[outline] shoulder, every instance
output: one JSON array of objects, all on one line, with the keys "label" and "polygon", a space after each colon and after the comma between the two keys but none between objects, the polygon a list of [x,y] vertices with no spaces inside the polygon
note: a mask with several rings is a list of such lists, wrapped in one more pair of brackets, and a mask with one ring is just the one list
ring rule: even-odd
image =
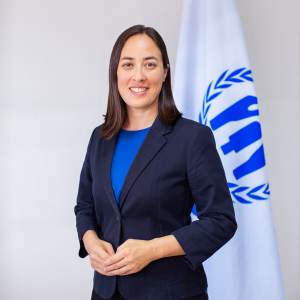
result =
[{"label": "shoulder", "polygon": [[91,152],[92,148],[102,140],[101,135],[101,129],[103,125],[104,124],[101,124],[93,129],[92,133],[91,133],[88,145],[88,152]]},{"label": "shoulder", "polygon": [[104,123],[100,124],[102,125],[99,125],[93,129],[92,133],[91,134],[91,140],[93,141],[97,139],[103,139],[99,136],[101,136],[101,128],[102,128]]},{"label": "shoulder", "polygon": [[189,139],[193,139],[198,136],[203,137],[211,138],[213,136],[211,128],[207,126],[193,120],[185,118],[181,116],[174,123],[172,130],[175,133],[189,137]]}]

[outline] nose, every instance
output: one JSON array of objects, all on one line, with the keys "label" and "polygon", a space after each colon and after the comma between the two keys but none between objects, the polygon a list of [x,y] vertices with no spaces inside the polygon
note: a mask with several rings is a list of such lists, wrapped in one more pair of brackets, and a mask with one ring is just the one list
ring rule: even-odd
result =
[{"label": "nose", "polygon": [[135,70],[135,72],[132,79],[134,80],[132,81],[142,82],[140,81],[144,81],[146,80],[146,76],[145,78],[142,67],[136,67]]}]

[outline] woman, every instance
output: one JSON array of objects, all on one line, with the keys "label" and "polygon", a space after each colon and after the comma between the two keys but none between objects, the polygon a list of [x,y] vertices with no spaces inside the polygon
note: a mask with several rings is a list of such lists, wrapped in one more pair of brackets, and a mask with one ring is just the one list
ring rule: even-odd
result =
[{"label": "woman", "polygon": [[[93,131],[88,147],[81,174],[77,202],[75,210],[80,247],[79,254],[82,258],[89,255],[94,274],[93,300],[100,299],[153,300],[206,299],[207,282],[202,263],[227,242],[234,234],[237,227],[232,203],[221,161],[216,150],[213,135],[209,128],[196,122],[183,118],[175,105],[172,94],[169,61],[165,45],[161,37],[153,28],[137,25],[126,30],[118,38],[112,50],[109,73],[109,94],[105,122]],[[191,223],[190,213],[195,202],[198,220]]]}]

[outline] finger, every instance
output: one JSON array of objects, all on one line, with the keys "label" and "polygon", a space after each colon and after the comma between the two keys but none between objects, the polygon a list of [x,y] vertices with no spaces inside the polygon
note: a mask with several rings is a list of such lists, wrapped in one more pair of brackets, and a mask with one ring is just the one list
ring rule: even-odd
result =
[{"label": "finger", "polygon": [[105,261],[111,257],[111,255],[105,251],[107,250],[102,248],[103,247],[98,247],[95,251],[96,254],[104,261]]},{"label": "finger", "polygon": [[90,255],[90,260],[92,260],[96,261],[100,263],[103,263],[106,259],[110,258],[110,255],[100,248],[101,249],[97,249],[92,253]]},{"label": "finger", "polygon": [[127,240],[117,248],[117,252],[119,252],[130,245],[135,240],[131,239],[129,239]]},{"label": "finger", "polygon": [[99,270],[97,269],[101,270],[101,273],[106,273],[106,271],[104,269],[103,265],[102,265],[98,263],[95,262],[91,263],[91,265],[94,270]]},{"label": "finger", "polygon": [[107,267],[118,262],[124,258],[125,257],[123,252],[119,252],[121,253],[118,253],[112,256],[104,262],[104,266]]},{"label": "finger", "polygon": [[99,264],[103,266],[104,260],[102,258],[97,255],[92,255],[90,258],[91,263],[95,263]]},{"label": "finger", "polygon": [[130,266],[127,265],[123,267],[116,270],[114,270],[107,273],[111,275],[113,276],[117,275],[122,276],[124,275],[131,270]]},{"label": "finger", "polygon": [[110,256],[112,256],[116,253],[115,252],[111,244],[109,243],[105,243],[105,248],[107,252]]},{"label": "finger", "polygon": [[110,272],[105,271],[103,265],[101,264],[100,264],[95,263],[91,264],[92,268],[99,273],[106,276],[115,276],[109,273]]},{"label": "finger", "polygon": [[93,268],[95,271],[105,276],[115,276],[113,275],[112,275],[103,271],[103,270],[99,268],[94,268],[96,269]]},{"label": "finger", "polygon": [[128,247],[128,244],[124,244],[127,242],[124,243],[118,247],[116,253],[118,253],[127,247]]},{"label": "finger", "polygon": [[114,270],[121,268],[127,265],[126,259],[122,259],[122,260],[118,262],[107,267],[104,267],[104,271],[108,272]]},{"label": "finger", "polygon": [[95,270],[99,272],[104,275],[104,273],[106,273],[106,271],[104,271],[104,269],[103,265],[98,263],[94,261],[91,261],[91,267]]}]

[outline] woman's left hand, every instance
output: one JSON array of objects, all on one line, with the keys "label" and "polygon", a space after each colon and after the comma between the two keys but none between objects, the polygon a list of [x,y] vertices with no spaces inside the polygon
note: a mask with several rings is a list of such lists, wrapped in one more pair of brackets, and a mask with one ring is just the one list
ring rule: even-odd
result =
[{"label": "woman's left hand", "polygon": [[129,239],[118,247],[115,255],[112,256],[104,262],[104,270],[111,276],[119,275],[120,276],[127,275],[138,272],[154,260],[154,252],[151,241],[141,240]]}]

